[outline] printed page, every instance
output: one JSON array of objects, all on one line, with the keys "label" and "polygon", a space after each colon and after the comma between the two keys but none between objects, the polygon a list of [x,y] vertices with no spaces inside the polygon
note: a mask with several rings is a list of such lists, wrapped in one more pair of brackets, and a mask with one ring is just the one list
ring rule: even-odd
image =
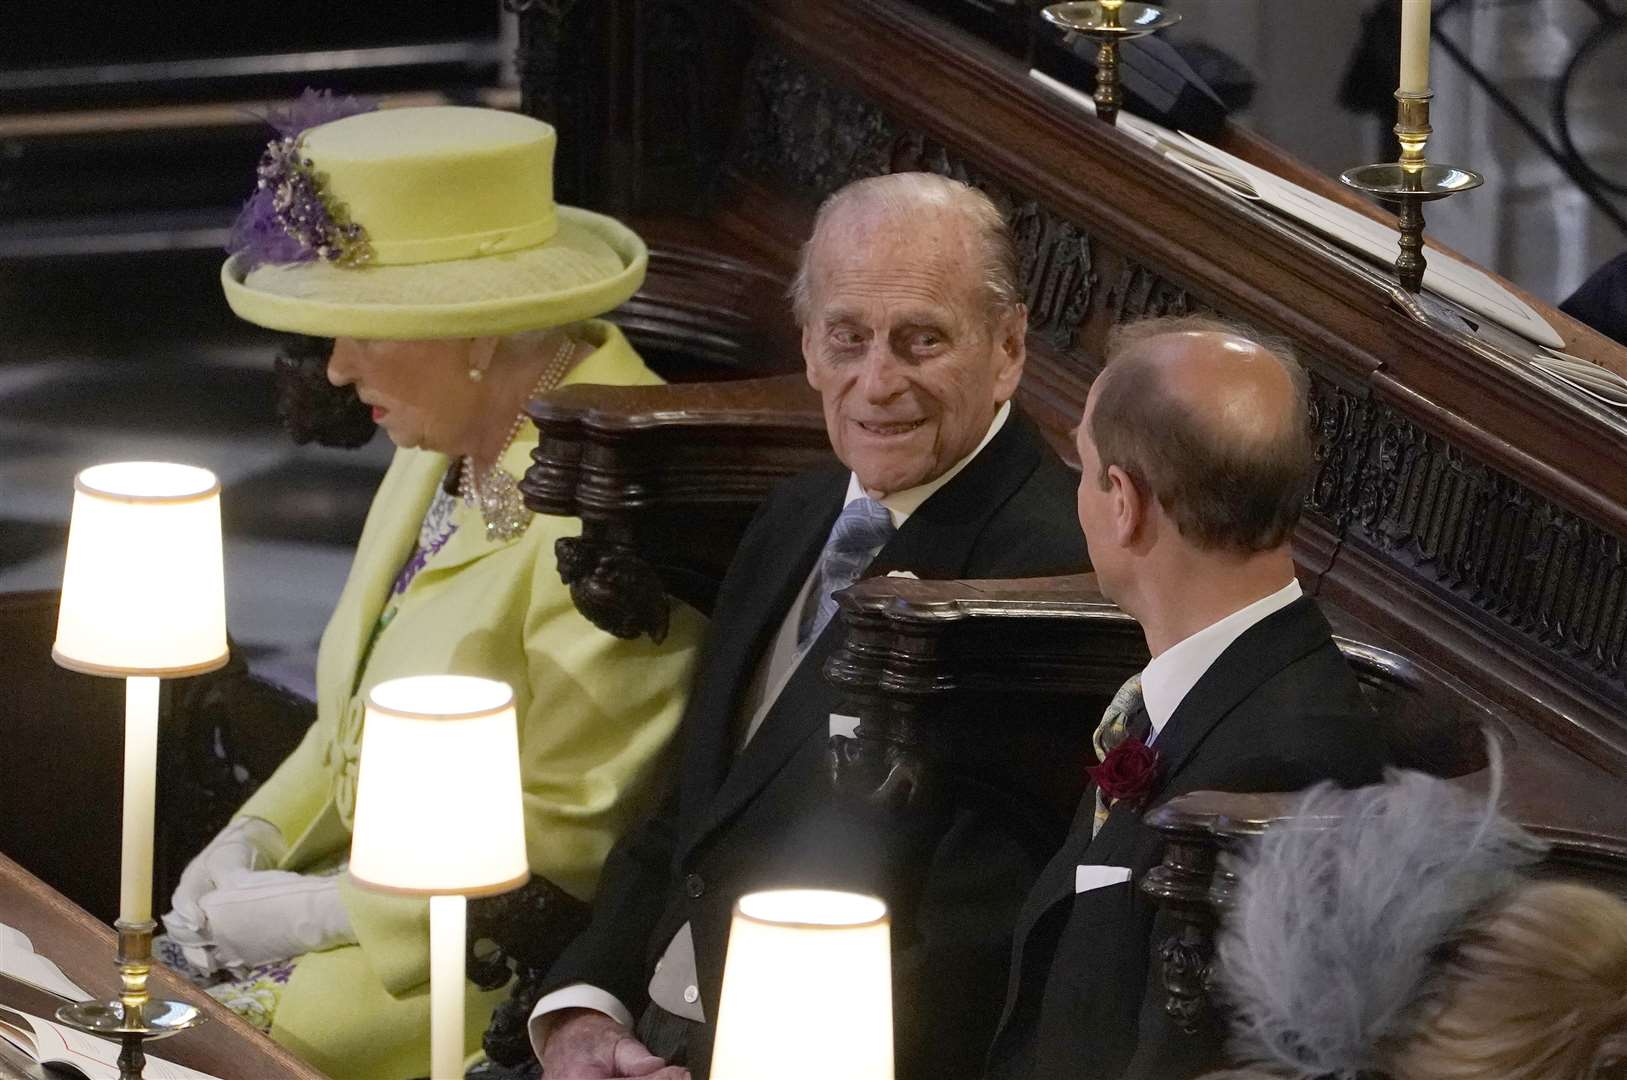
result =
[{"label": "printed page", "polygon": [[19,930],[0,922],[0,973],[36,988],[74,1002],[90,1001],[91,995],[67,978],[55,963],[35,952],[31,940]]},{"label": "printed page", "polygon": [[[115,1042],[79,1032],[48,1020],[0,1007],[0,1036],[42,1063],[66,1066],[78,1070],[89,1080],[117,1080],[119,1045]],[[143,1072],[145,1080],[217,1080],[208,1074],[155,1057],[149,1052]]]}]

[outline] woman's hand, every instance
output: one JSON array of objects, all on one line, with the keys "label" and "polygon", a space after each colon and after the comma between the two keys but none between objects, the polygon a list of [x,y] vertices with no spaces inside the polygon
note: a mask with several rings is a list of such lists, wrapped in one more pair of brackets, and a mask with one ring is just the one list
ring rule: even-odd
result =
[{"label": "woman's hand", "polygon": [[206,950],[210,940],[206,916],[199,903],[204,896],[253,872],[271,867],[281,858],[284,846],[280,831],[270,823],[258,818],[246,817],[233,820],[188,864],[172,897],[172,910],[161,917],[171,939],[183,949],[190,963],[207,973],[216,969]]},{"label": "woman's hand", "polygon": [[357,942],[339,891],[339,876],[311,876],[270,869],[241,874],[229,885],[209,893],[201,899],[216,966],[241,974],[254,966]]}]

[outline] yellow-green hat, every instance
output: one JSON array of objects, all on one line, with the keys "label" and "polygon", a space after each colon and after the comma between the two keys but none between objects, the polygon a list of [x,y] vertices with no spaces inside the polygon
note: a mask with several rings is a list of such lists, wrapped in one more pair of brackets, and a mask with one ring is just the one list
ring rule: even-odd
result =
[{"label": "yellow-green hat", "polygon": [[476,107],[396,108],[348,116],[273,142],[260,166],[260,190],[244,214],[260,213],[256,226],[271,242],[239,244],[221,269],[228,304],[242,319],[274,329],[325,337],[412,339],[500,335],[558,325],[605,313],[628,299],[643,284],[648,250],[635,232],[610,217],[554,203],[552,178],[556,136],[552,126],[522,115]]}]

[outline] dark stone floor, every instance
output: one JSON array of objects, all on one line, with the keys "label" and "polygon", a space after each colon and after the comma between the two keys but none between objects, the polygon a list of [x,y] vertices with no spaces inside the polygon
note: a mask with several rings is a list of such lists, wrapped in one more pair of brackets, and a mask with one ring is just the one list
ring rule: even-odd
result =
[{"label": "dark stone floor", "polygon": [[271,363],[280,339],[233,320],[217,288],[220,256],[212,252],[174,252],[76,260],[0,260],[0,591],[58,588],[75,472],[99,462],[136,459],[176,460],[209,467],[221,477],[230,632],[253,667],[269,677],[309,694],[316,644],[344,580],[371,496],[392,450],[382,436],[356,452],[296,446],[281,432],[273,413]]}]

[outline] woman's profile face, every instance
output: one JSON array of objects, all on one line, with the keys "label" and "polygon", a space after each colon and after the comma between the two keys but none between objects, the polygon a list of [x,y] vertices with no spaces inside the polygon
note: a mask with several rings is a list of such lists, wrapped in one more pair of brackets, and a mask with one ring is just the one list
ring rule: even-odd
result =
[{"label": "woman's profile face", "polygon": [[478,410],[478,384],[468,379],[468,342],[460,339],[403,341],[337,338],[328,362],[327,379],[336,386],[354,385],[360,399],[371,408],[373,418],[398,447],[426,449],[451,454],[463,453]]}]

